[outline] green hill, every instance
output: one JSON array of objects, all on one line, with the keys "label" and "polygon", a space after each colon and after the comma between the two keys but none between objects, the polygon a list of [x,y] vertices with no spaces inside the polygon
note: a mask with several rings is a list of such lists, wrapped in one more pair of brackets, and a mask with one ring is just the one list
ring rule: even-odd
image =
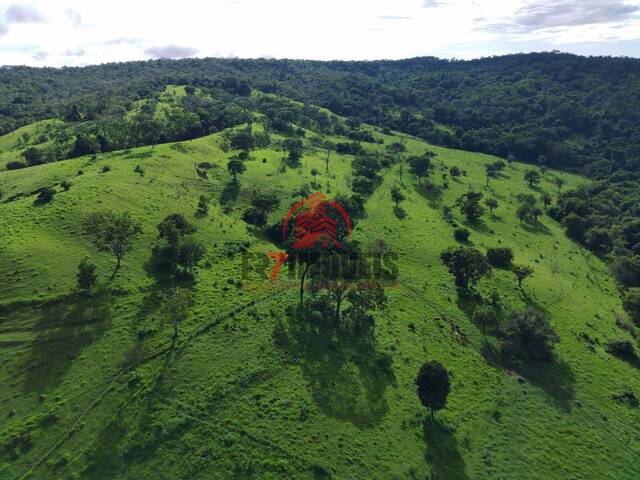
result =
[{"label": "green hill", "polygon": [[[421,140],[363,125],[358,129],[379,142],[361,142],[366,154],[386,159],[379,184],[365,202],[366,217],[358,221],[352,237],[364,246],[383,244],[397,254],[398,282],[386,288],[388,308],[375,313],[375,333],[361,337],[294,322],[287,308],[298,303],[297,282],[259,280],[255,271],[243,282],[241,250],[262,254],[279,249],[261,231],[242,220],[255,193],[274,193],[280,205],[269,214],[269,224],[277,224],[301,195],[296,193],[305,182],[331,198],[352,193],[354,155],[330,152],[329,161],[315,131],[305,130],[303,155],[298,166],[285,161],[281,135],[272,132],[269,147],[251,149],[236,192],[226,162],[239,151],[228,149],[229,130],[193,140],[110,152],[0,173],[0,348],[0,405],[0,478],[141,478],[476,479],[635,479],[639,474],[638,408],[612,396],[640,389],[636,363],[614,357],[604,349],[615,339],[631,339],[614,281],[601,260],[567,238],[561,226],[546,215],[532,225],[517,220],[518,194],[559,193],[554,178],[563,178],[565,190],[590,183],[585,178],[548,170],[539,185],[530,188],[523,178],[528,166],[515,162],[487,182],[484,166],[498,158],[428,145]],[[496,268],[478,283],[477,295],[487,298],[496,290],[505,311],[534,306],[546,312],[559,338],[554,361],[506,365],[498,361],[499,338],[483,334],[470,315],[476,299],[461,296],[439,255],[455,244],[454,229],[464,226],[472,233],[468,243],[483,252],[492,247],[511,247],[517,264],[534,267],[521,292],[511,271]],[[193,299],[176,341],[167,312],[173,299],[150,265],[153,246],[159,242],[156,225],[171,213],[182,213],[198,230],[193,234],[208,250],[189,288]],[[97,250],[82,226],[91,213],[107,209],[129,213],[142,224],[142,231],[112,282],[113,256]],[[438,360],[450,371],[452,387],[447,406],[430,421],[416,396],[415,376],[425,360]],[[454,204],[469,189],[499,201],[494,213],[485,212],[481,222],[468,224]],[[96,262],[101,287],[90,297],[77,292],[75,274],[84,256]],[[434,152],[431,193],[410,173],[405,159],[429,151]],[[39,205],[35,198],[45,186],[56,190],[52,201]],[[393,187],[402,188],[401,217],[390,198]],[[202,194],[210,201],[208,214],[196,213]],[[13,133],[0,138],[0,145],[16,145]],[[324,135],[323,140],[339,144],[350,139]],[[253,134],[264,131],[256,113]],[[467,173],[454,178],[449,173],[454,166]]]}]

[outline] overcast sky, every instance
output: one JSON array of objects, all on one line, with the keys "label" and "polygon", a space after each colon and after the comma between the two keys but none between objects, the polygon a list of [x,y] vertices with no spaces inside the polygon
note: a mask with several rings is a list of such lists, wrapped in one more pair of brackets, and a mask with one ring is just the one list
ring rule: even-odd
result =
[{"label": "overcast sky", "polygon": [[449,58],[472,58],[516,52],[559,50],[587,55],[622,55],[640,57],[640,0],[339,0],[273,0],[143,1],[43,0],[24,1],[0,0],[0,65],[22,64],[40,66],[83,65],[119,61],[159,58],[209,57],[347,59],[392,59],[430,55]]}]

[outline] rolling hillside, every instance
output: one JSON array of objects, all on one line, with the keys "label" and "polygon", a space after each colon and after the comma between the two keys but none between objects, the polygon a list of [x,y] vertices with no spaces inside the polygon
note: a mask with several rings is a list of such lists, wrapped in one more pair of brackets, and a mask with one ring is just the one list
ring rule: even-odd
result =
[{"label": "rolling hillside", "polygon": [[[309,140],[317,133],[306,129],[301,164],[288,167],[280,145],[284,138],[272,133],[270,146],[251,150],[236,192],[226,162],[238,151],[226,149],[225,131],[192,140],[109,152],[0,173],[0,406],[0,479],[32,478],[141,479],[203,478],[400,479],[634,479],[640,477],[640,410],[612,396],[628,391],[640,392],[637,364],[614,357],[604,349],[611,340],[633,338],[618,325],[625,316],[613,279],[600,259],[567,238],[561,226],[545,214],[535,226],[520,223],[516,215],[517,194],[549,192],[557,200],[556,178],[563,178],[565,190],[590,183],[584,178],[548,169],[539,185],[530,188],[522,178],[529,166],[515,162],[487,182],[485,166],[497,157],[429,145],[418,139],[364,125],[359,128],[383,143],[361,142],[366,152],[384,154],[393,143],[405,146],[382,171],[382,181],[365,202],[366,217],[358,221],[352,236],[363,246],[382,241],[397,255],[398,283],[387,288],[388,308],[375,313],[375,334],[360,339],[294,323],[286,307],[297,304],[297,283],[263,281],[253,274],[243,281],[241,252],[266,253],[278,248],[241,217],[256,192],[272,192],[280,203],[269,215],[269,223],[277,223],[300,197],[296,192],[306,182],[329,197],[351,193],[353,155],[331,152],[327,170],[327,152]],[[468,243],[483,252],[489,247],[512,247],[516,262],[535,268],[521,292],[511,271],[494,268],[476,287],[481,296],[497,291],[506,311],[533,305],[547,313],[559,337],[555,361],[506,367],[497,360],[498,339],[484,335],[471,319],[469,300],[461,297],[439,255],[455,244],[454,229],[463,225],[472,232]],[[150,266],[153,245],[159,242],[156,225],[171,213],[182,213],[197,229],[193,236],[208,249],[190,288],[194,299],[176,340],[166,313],[171,297]],[[98,251],[82,227],[89,214],[106,209],[129,213],[142,222],[142,231],[112,282],[113,256]],[[450,370],[452,385],[448,405],[430,421],[416,395],[415,377],[423,361],[436,359]],[[469,225],[453,204],[470,188],[498,200],[498,208]],[[434,152],[432,182],[449,186],[435,194],[427,193],[403,160],[428,151]],[[100,288],[90,297],[77,291],[75,274],[82,258],[90,256],[97,266]],[[395,214],[390,196],[394,187],[402,188],[404,219]],[[0,138],[2,160],[15,145],[17,131]],[[44,186],[56,189],[55,199],[43,205],[33,201]],[[210,200],[208,214],[196,213],[201,194]],[[455,166],[467,173],[454,178],[442,177]],[[254,112],[253,132],[260,131],[260,114]],[[349,139],[325,137],[338,144]],[[442,214],[450,206],[452,220]]]}]

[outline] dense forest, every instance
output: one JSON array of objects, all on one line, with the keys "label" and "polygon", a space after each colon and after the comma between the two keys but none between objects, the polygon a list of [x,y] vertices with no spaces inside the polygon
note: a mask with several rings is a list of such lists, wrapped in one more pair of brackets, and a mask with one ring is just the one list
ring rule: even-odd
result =
[{"label": "dense forest", "polygon": [[[98,152],[193,138],[246,122],[251,109],[266,114],[273,130],[284,134],[291,124],[313,123],[314,130],[349,135],[355,141],[368,141],[357,136],[357,127],[350,132],[340,130],[318,106],[348,117],[353,128],[363,122],[413,135],[438,145],[493,154],[538,165],[543,170],[549,167],[580,173],[600,181],[596,186],[565,194],[550,213],[566,224],[570,235],[600,255],[611,255],[616,265],[624,264],[621,284],[630,287],[640,287],[640,227],[638,223],[637,188],[640,166],[640,60],[630,58],[582,57],[554,52],[502,56],[469,61],[416,58],[399,61],[329,62],[294,60],[192,59],[118,63],[76,68],[3,67],[0,71],[0,133],[6,133],[34,121],[55,117],[78,124],[78,128],[57,133],[56,143],[41,151],[30,149],[25,156],[26,165]],[[186,96],[160,119],[153,113],[166,84],[185,84],[206,94]],[[300,110],[250,98],[252,89],[283,95],[305,104]],[[147,102],[132,115],[127,112],[139,101]],[[21,162],[13,162],[8,168],[21,168]],[[341,145],[344,152],[353,146]]]}]

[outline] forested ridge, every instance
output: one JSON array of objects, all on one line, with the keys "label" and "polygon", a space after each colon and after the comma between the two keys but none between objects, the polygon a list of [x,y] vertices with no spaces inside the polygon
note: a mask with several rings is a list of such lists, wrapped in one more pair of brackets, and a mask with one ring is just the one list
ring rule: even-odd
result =
[{"label": "forested ridge", "polygon": [[[361,121],[420,137],[434,144],[514,158],[544,168],[550,167],[580,173],[601,181],[579,192],[565,192],[551,214],[565,223],[571,236],[599,254],[628,259],[640,253],[637,201],[637,183],[640,167],[640,60],[631,58],[585,57],[552,52],[500,56],[467,61],[423,57],[396,61],[323,61],[250,59],[195,59],[130,62],[74,68],[3,67],[0,71],[0,133],[6,133],[37,120],[56,117],[79,125],[56,137],[55,146],[42,154],[32,149],[32,164],[90,153],[195,138],[247,121],[246,110],[255,109],[267,115],[276,131],[289,122],[296,124],[313,121],[315,130],[338,133],[316,105],[345,116],[356,126]],[[190,85],[206,95],[190,95],[161,119],[152,116],[160,94],[167,84]],[[305,103],[303,113],[250,101],[251,90],[275,93]],[[640,286],[640,266],[634,276],[622,275],[624,286]],[[129,115],[135,103],[152,99],[133,116]],[[353,141],[364,140],[351,132]]]}]

